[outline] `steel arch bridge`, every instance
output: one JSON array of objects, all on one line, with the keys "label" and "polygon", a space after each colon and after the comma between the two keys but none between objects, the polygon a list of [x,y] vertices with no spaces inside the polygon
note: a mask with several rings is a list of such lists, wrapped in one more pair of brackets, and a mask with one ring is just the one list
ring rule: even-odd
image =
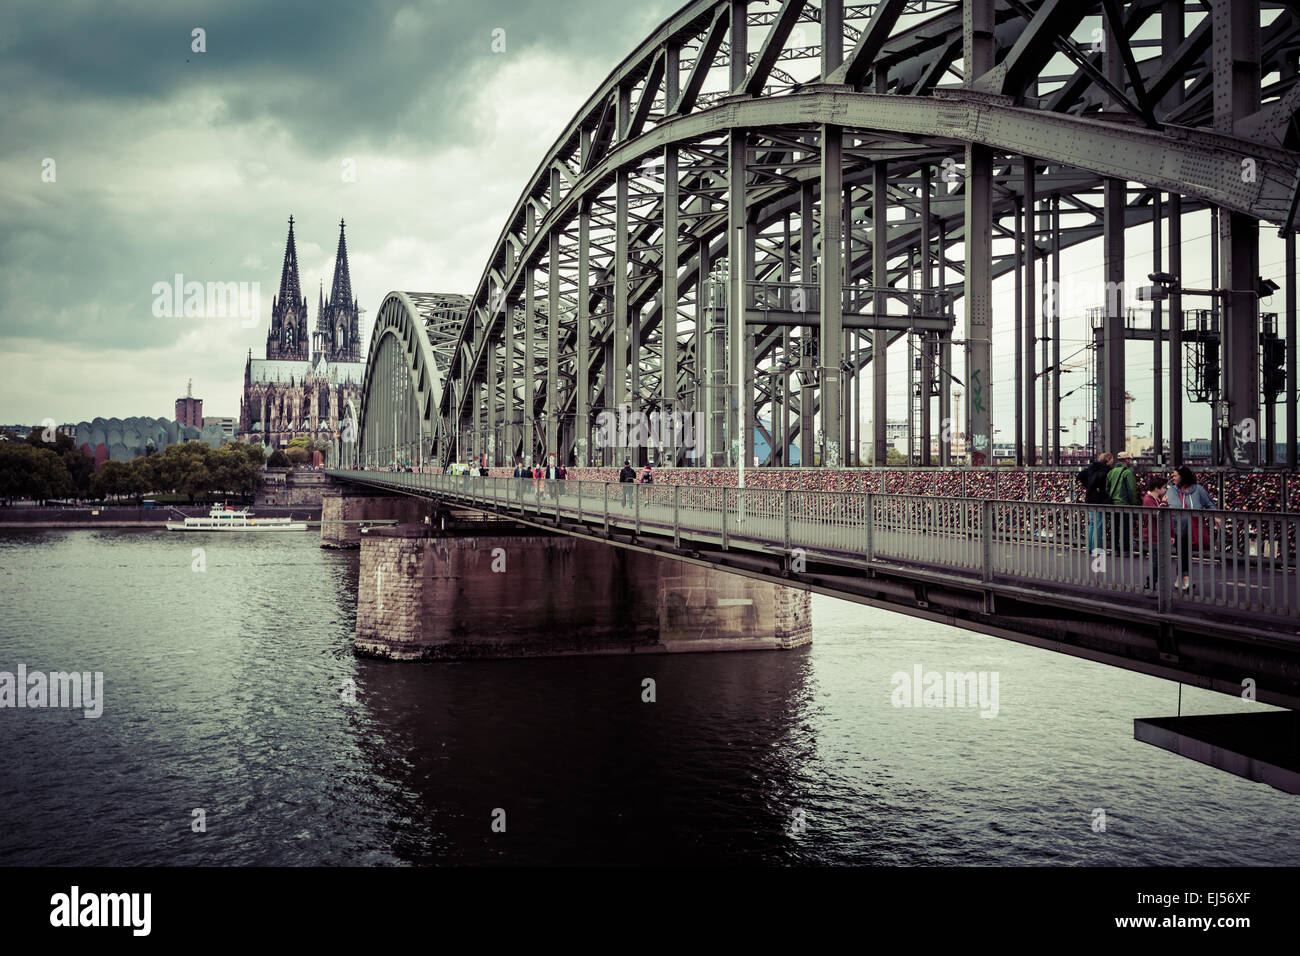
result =
[{"label": "steel arch bridge", "polygon": [[[359,450],[366,463],[447,461],[483,456],[494,466],[552,455],[578,465],[619,463],[626,455],[716,466],[753,458],[756,424],[778,465],[796,445],[806,466],[885,463],[890,343],[905,340],[909,430],[918,438],[920,464],[955,462],[947,432],[965,431],[967,463],[983,464],[992,450],[992,280],[1016,274],[1016,436],[1027,436],[1027,465],[1059,455],[1060,302],[1045,289],[1059,281],[1061,249],[1102,239],[1095,329],[1097,442],[1125,447],[1125,350],[1135,341],[1151,342],[1154,363],[1169,362],[1169,395],[1155,387],[1157,450],[1167,401],[1170,446],[1180,449],[1184,348],[1215,336],[1222,339],[1222,444],[1229,463],[1253,467],[1262,455],[1258,228],[1265,222],[1287,237],[1286,380],[1262,405],[1284,394],[1290,448],[1295,447],[1294,233],[1300,174],[1296,112],[1300,104],[1300,3],[1256,0],[886,0],[857,6],[836,0],[693,0],[633,49],[572,118],[520,193],[472,293],[464,298],[392,292],[380,311],[370,346]],[[1123,303],[1125,228],[1147,223],[1169,256],[1154,271],[1182,274],[1182,217],[1207,208],[1213,214],[1220,292],[1194,301],[1174,282],[1143,330]],[[657,424],[649,453],[633,428],[611,427],[618,413]]]}]

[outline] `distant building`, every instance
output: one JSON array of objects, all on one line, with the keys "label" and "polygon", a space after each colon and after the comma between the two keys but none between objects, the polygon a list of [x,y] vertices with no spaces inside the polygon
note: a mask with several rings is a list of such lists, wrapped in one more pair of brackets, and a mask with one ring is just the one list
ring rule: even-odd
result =
[{"label": "distant building", "polygon": [[188,427],[201,428],[203,423],[202,408],[203,400],[192,396],[192,378],[187,383],[187,391],[185,396],[176,399],[175,406],[175,418],[177,422]]},{"label": "distant building", "polygon": [[228,438],[233,439],[236,433],[237,419],[233,417],[221,417],[207,416],[202,419],[202,426],[204,429],[211,428],[217,428]]},{"label": "distant building", "polygon": [[269,451],[287,446],[294,437],[305,436],[321,442],[340,438],[341,422],[358,417],[365,366],[361,356],[360,307],[352,293],[343,221],[341,225],[330,297],[321,292],[316,329],[310,343],[307,337],[307,305],[300,289],[293,221],[290,217],[279,295],[274,300],[264,360],[247,357],[237,433],[241,440],[262,443]]},{"label": "distant building", "polygon": [[209,417],[202,418],[202,426],[200,436],[200,440],[214,449],[219,448],[226,443],[234,440],[235,434],[236,420],[232,417]]},{"label": "distant building", "polygon": [[73,437],[75,444],[94,459],[97,471],[105,461],[128,461],[149,453],[161,452],[169,445],[201,440],[201,429],[164,418],[130,417],[125,419],[111,418],[96,418],[91,421],[76,423]]}]

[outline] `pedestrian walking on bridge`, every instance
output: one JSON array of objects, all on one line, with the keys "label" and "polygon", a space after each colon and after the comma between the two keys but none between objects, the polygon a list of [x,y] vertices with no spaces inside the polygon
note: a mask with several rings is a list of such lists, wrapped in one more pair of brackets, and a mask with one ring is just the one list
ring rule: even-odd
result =
[{"label": "pedestrian walking on bridge", "polygon": [[631,505],[631,498],[634,491],[633,485],[637,479],[636,473],[634,469],[631,465],[630,459],[625,459],[623,467],[619,474],[619,481],[622,486],[622,504],[625,508]]}]

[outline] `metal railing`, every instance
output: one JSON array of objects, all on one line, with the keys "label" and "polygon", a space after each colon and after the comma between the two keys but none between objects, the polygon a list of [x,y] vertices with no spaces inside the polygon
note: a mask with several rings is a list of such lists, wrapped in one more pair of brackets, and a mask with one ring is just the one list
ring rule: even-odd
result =
[{"label": "metal railing", "polygon": [[495,506],[506,513],[562,519],[647,534],[741,549],[822,555],[865,566],[906,566],[963,576],[981,584],[1083,591],[1091,600],[1123,610],[1138,601],[1161,612],[1221,608],[1283,618],[1288,631],[1300,630],[1300,577],[1296,574],[1300,515],[1212,510],[1196,511],[989,499],[939,498],[928,496],[580,481],[557,481],[381,471],[337,471],[338,478]]}]

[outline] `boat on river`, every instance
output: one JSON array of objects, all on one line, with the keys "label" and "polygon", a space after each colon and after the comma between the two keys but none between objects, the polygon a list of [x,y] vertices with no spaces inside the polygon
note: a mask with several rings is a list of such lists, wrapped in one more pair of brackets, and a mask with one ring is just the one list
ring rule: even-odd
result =
[{"label": "boat on river", "polygon": [[222,532],[233,531],[244,532],[305,531],[309,529],[306,521],[296,521],[291,517],[255,517],[250,511],[234,509],[228,506],[214,506],[207,517],[186,517],[183,522],[177,521],[166,521],[166,528],[170,531],[185,531]]}]

